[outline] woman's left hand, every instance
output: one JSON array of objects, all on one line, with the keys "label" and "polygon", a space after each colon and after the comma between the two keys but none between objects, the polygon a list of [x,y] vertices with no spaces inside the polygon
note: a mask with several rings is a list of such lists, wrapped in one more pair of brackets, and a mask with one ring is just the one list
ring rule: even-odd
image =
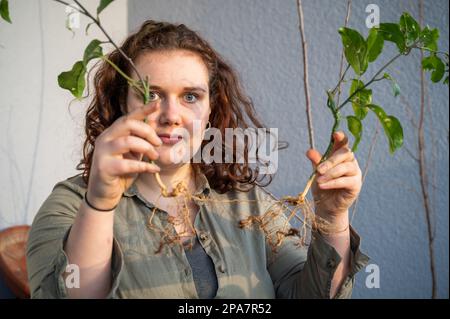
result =
[{"label": "woman's left hand", "polygon": [[[356,199],[361,189],[362,183],[362,174],[356,159],[348,144],[348,138],[341,130],[333,135],[335,144],[329,158],[317,167],[317,174],[312,186],[312,191],[315,203],[315,207],[316,213],[329,215],[331,217],[337,217],[342,215],[348,213],[348,209]],[[322,156],[317,150],[309,149],[306,155],[311,161],[314,167],[319,163]]]}]

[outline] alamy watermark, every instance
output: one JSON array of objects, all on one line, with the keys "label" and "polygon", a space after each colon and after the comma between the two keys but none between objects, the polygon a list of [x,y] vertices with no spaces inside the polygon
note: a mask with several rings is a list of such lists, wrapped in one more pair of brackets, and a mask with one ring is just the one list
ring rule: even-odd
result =
[{"label": "alamy watermark", "polygon": [[380,9],[378,5],[374,4],[368,4],[366,8],[366,13],[370,13],[369,14],[366,19],[366,27],[370,29],[371,28],[375,27],[379,27],[380,23]]},{"label": "alamy watermark", "polygon": [[65,278],[65,283],[66,287],[70,289],[75,288],[80,288],[80,270],[78,265],[74,264],[67,264],[65,272],[68,273]]},{"label": "alamy watermark", "polygon": [[380,270],[378,265],[374,264],[370,264],[366,266],[365,273],[369,273],[366,278],[365,282],[365,286],[370,289],[376,288],[380,288]]},{"label": "alamy watermark", "polygon": [[[201,120],[194,120],[192,134],[186,128],[176,128],[171,133],[171,138],[175,138],[179,137],[179,142],[173,145],[170,150],[170,160],[174,163],[200,163],[202,162],[207,164],[216,163],[232,163],[265,164],[258,167],[261,174],[274,174],[278,168],[278,128],[225,128],[224,135],[218,128],[212,127],[204,131],[202,137]],[[201,148],[199,147],[202,141],[209,141]]]}]

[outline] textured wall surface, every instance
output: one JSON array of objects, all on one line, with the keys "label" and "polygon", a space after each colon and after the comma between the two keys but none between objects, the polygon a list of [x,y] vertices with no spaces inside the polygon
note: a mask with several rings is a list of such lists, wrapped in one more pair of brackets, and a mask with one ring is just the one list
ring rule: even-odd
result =
[{"label": "textured wall surface", "polygon": [[[49,0],[30,1],[26,0],[10,1],[10,14],[13,24],[0,22],[0,161],[0,230],[13,225],[30,224],[42,203],[50,193],[55,183],[78,173],[75,168],[81,157],[81,147],[84,135],[83,118],[86,108],[86,103],[73,102],[69,109],[69,104],[72,98],[68,92],[59,88],[57,78],[59,73],[70,69],[75,61],[82,59],[84,49],[90,40],[101,35],[94,26],[90,28],[89,35],[85,36],[84,32],[88,19],[80,15],[80,29],[74,29],[75,37],[65,27],[65,6]],[[114,39],[122,40],[127,32],[127,1],[121,0],[108,6],[108,14],[103,17],[103,23]],[[8,295],[0,277],[0,297]],[[87,8],[95,13],[96,2],[89,1]]]},{"label": "textured wall surface", "polygon": [[[304,155],[308,147],[308,140],[304,98],[299,30],[295,0],[135,0],[129,2],[129,30],[134,31],[145,19],[151,19],[182,23],[199,32],[238,70],[244,85],[267,126],[279,128],[280,137],[290,142],[290,149],[280,152],[278,172],[270,188],[276,195],[295,194],[303,188],[310,171],[310,165]],[[380,267],[380,288],[367,289],[365,283],[367,273],[359,273],[354,298],[427,298],[431,296],[431,287],[426,226],[421,198],[417,164],[408,154],[405,147],[390,157],[385,136],[379,133],[370,167],[359,201],[353,223],[362,237],[364,251],[372,257],[371,262]],[[303,0],[306,35],[309,46],[309,69],[313,115],[317,147],[322,150],[326,147],[332,119],[327,112],[325,90],[334,87],[338,79],[341,44],[337,29],[344,24],[347,0]],[[449,258],[448,187],[448,147],[449,109],[447,88],[442,85],[433,85],[428,91],[431,113],[427,112],[426,127],[428,164],[435,168],[428,171],[436,189],[433,199],[435,213],[436,237],[435,244],[439,297],[448,297],[448,262]],[[388,113],[395,115],[404,123],[405,145],[412,153],[416,150],[416,132],[409,119],[406,102],[416,114],[419,108],[420,91],[419,72],[419,55],[415,53],[403,59],[388,69],[402,87],[402,98],[393,98],[388,83],[378,82],[374,87],[374,102],[384,107]],[[404,9],[418,17],[418,1],[359,1],[353,1],[349,26],[367,33],[365,8],[370,3],[378,4],[382,21],[397,21]],[[425,22],[442,30],[442,49],[448,50],[448,1],[444,0],[425,1]],[[374,116],[369,114],[362,143],[357,154],[360,166],[364,168],[371,141],[376,129]],[[368,71],[369,75],[394,55],[393,44],[387,44],[386,54]],[[430,146],[432,137],[436,141]]]}]

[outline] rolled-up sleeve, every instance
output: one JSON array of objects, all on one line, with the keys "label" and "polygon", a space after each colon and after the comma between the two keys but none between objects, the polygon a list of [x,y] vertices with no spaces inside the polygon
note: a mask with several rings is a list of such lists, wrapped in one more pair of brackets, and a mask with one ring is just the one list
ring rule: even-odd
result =
[{"label": "rolled-up sleeve", "polygon": [[[57,184],[49,196],[42,205],[34,219],[30,232],[27,247],[27,266],[28,278],[30,286],[31,298],[67,298],[67,288],[64,274],[67,268],[70,263],[67,255],[64,250],[65,243],[68,237],[72,225],[74,221],[83,197],[83,190],[66,181]],[[123,255],[119,244],[114,237],[113,243],[112,266],[112,285],[107,298],[114,298],[119,284],[119,279],[123,263]]]},{"label": "rolled-up sleeve", "polygon": [[[322,298],[329,299],[332,280],[337,267],[341,261],[341,258],[337,251],[316,231],[312,231],[310,245],[299,245],[299,238],[294,236],[286,236],[280,245],[274,249],[273,242],[273,238],[267,237],[266,244],[267,268],[273,282],[276,298],[293,299],[311,299]],[[334,298],[350,298],[355,280],[355,274],[367,265],[369,257],[360,251],[360,237],[354,229],[350,225],[351,264],[349,273],[343,282]],[[287,217],[283,214],[279,214],[272,222],[270,234],[275,234],[280,231],[285,232],[289,230],[290,224],[286,224]]]}]

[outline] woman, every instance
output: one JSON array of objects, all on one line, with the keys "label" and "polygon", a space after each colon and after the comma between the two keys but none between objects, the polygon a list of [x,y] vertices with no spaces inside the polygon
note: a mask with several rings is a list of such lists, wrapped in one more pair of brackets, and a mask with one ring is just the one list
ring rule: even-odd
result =
[{"label": "woman", "polygon": [[[240,230],[237,223],[249,215],[262,216],[274,202],[256,185],[259,178],[256,170],[250,169],[248,158],[242,163],[211,163],[175,160],[186,154],[195,154],[201,150],[206,128],[213,127],[224,133],[225,128],[263,127],[256,117],[250,100],[243,93],[233,69],[197,34],[183,25],[146,21],[138,32],[128,37],[121,48],[134,61],[135,70],[117,50],[107,57],[134,79],[148,76],[151,87],[148,105],[143,105],[141,96],[127,86],[127,82],[107,63],[102,63],[95,76],[95,96],[87,112],[84,157],[79,167],[84,173],[57,184],[35,217],[29,239],[27,257],[31,293],[34,298],[323,298],[350,296],[355,274],[368,260],[359,250],[359,237],[349,225],[348,210],[361,189],[361,172],[342,131],[335,135],[336,145],[331,157],[318,168],[319,177],[312,190],[316,201],[315,214],[330,222],[338,232],[324,234],[314,231],[309,247],[297,247],[293,237],[287,237],[275,252],[269,244],[269,236],[255,228]],[[156,171],[170,192],[181,181],[191,196],[185,203],[190,216],[180,220],[179,197],[162,197],[160,187],[155,178]],[[184,244],[190,238],[195,240],[192,249],[180,249],[168,243],[167,238],[177,235]],[[271,221],[269,228],[282,231],[285,220],[284,215]],[[322,156],[314,149],[306,154],[315,166]],[[200,134],[194,133],[196,123],[200,128]]]}]

